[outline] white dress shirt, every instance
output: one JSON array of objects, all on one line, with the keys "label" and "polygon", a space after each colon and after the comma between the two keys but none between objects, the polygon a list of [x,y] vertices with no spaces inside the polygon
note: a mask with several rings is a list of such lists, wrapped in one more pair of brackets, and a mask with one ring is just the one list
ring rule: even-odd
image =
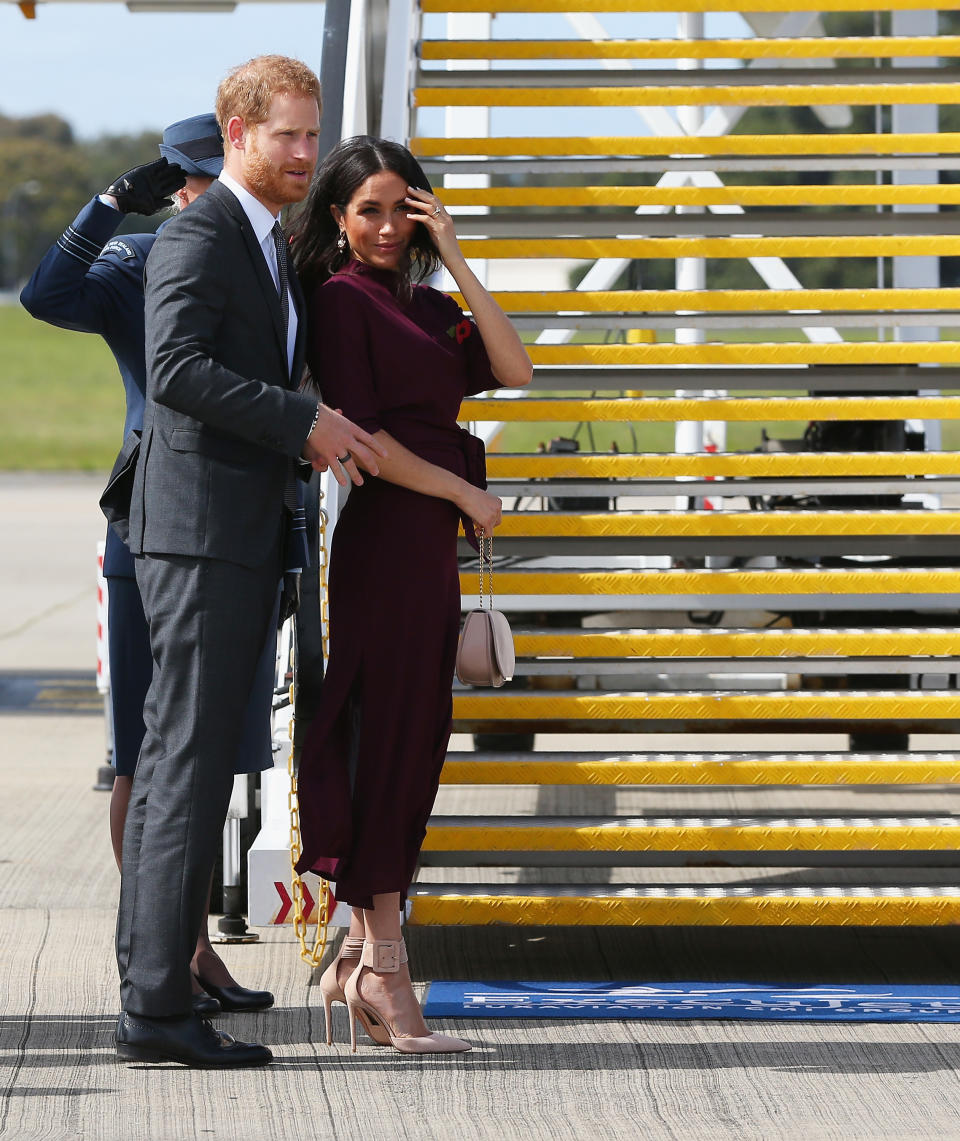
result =
[{"label": "white dress shirt", "polygon": [[[235,180],[227,171],[223,170],[218,178],[238,199],[254,231],[279,294],[279,272],[272,229],[279,217],[274,215],[255,197]],[[298,325],[298,317],[292,294],[288,285],[289,313],[287,335],[287,352],[288,372],[292,372],[293,359]],[[293,268],[291,263],[289,272],[293,273]]]}]

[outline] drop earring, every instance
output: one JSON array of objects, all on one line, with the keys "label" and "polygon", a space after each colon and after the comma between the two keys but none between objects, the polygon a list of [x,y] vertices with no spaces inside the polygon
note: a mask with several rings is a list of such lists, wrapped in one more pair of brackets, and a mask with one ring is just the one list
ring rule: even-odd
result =
[{"label": "drop earring", "polygon": [[337,243],[338,249],[342,252],[345,250],[347,243],[345,231],[341,230],[339,236]]}]

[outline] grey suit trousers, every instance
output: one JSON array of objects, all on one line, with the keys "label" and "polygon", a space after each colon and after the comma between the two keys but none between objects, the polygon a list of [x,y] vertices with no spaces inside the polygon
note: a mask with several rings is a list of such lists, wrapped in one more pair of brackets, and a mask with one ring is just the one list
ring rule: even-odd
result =
[{"label": "grey suit trousers", "polygon": [[144,709],[146,731],[134,779],[123,840],[123,869],[117,931],[117,950],[123,1009],[152,1018],[182,1016],[191,1013],[190,961],[196,945],[232,787],[233,767],[243,723],[242,714],[271,619],[281,570],[279,550],[262,565],[252,568],[216,559],[174,555],[145,555],[137,558],[137,579],[149,619],[153,674]]}]

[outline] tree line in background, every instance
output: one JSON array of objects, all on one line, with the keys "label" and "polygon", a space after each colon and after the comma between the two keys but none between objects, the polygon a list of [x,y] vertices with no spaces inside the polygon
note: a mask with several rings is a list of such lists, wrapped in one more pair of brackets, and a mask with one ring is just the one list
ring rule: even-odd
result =
[{"label": "tree line in background", "polygon": [[[15,289],[25,280],[44,253],[81,208],[96,193],[103,189],[126,169],[157,157],[160,131],[131,135],[104,136],[90,141],[77,141],[69,123],[54,113],[17,118],[0,115],[0,289]],[[154,229],[163,216],[149,219],[134,216],[125,220],[119,232]]]},{"label": "tree line in background", "polygon": [[[0,290],[17,288],[84,203],[126,169],[156,157],[160,131],[131,135],[104,136],[90,141],[77,141],[68,122],[54,114],[17,118],[0,116]],[[877,262],[871,258],[797,259],[788,263],[807,288],[838,287],[862,288],[877,285]],[[747,109],[735,127],[736,134],[812,134],[828,131],[812,109],[804,107],[754,107]],[[729,185],[752,183],[831,183],[876,182],[874,172],[812,172],[723,175]],[[890,34],[890,13],[824,13],[823,20],[828,36]],[[709,260],[706,279],[710,288],[758,288],[761,279],[744,260]],[[671,261],[634,262],[617,287],[672,289],[675,269]],[[879,128],[874,107],[853,107],[851,124],[841,131],[871,133]],[[960,130],[960,106],[944,105],[939,108],[939,129],[944,132]],[[119,232],[154,230],[164,215],[148,219],[136,216],[125,219]],[[942,258],[942,284],[960,283],[960,259]],[[532,171],[503,180],[509,183],[551,184],[565,181],[561,176],[543,178]],[[956,34],[960,29],[960,12],[940,12],[940,34]],[[608,175],[602,182],[656,183],[657,177]],[[889,133],[891,113],[888,107],[880,109],[879,129]],[[873,60],[848,60],[843,66],[875,70]],[[960,181],[960,172],[941,172],[941,181]],[[878,77],[891,65],[883,61]]]}]

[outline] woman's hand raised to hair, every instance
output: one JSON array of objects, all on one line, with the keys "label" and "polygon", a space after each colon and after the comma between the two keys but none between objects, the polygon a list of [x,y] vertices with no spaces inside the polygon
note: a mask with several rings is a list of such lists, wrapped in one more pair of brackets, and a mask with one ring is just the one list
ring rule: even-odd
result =
[{"label": "woman's hand raised to hair", "polygon": [[408,186],[408,195],[404,201],[410,208],[408,218],[422,223],[428,231],[441,258],[448,269],[450,259],[463,260],[463,256],[459,246],[452,217],[435,195],[427,191]]},{"label": "woman's hand raised to hair", "polygon": [[452,218],[435,194],[409,187],[405,203],[412,209],[406,216],[423,224],[429,232],[443,264],[456,283],[464,298],[464,308],[471,311],[487,352],[493,373],[499,382],[506,387],[523,387],[529,383],[533,376],[532,364],[520,337],[497,303],[478,279],[466,261],[458,243]]}]

